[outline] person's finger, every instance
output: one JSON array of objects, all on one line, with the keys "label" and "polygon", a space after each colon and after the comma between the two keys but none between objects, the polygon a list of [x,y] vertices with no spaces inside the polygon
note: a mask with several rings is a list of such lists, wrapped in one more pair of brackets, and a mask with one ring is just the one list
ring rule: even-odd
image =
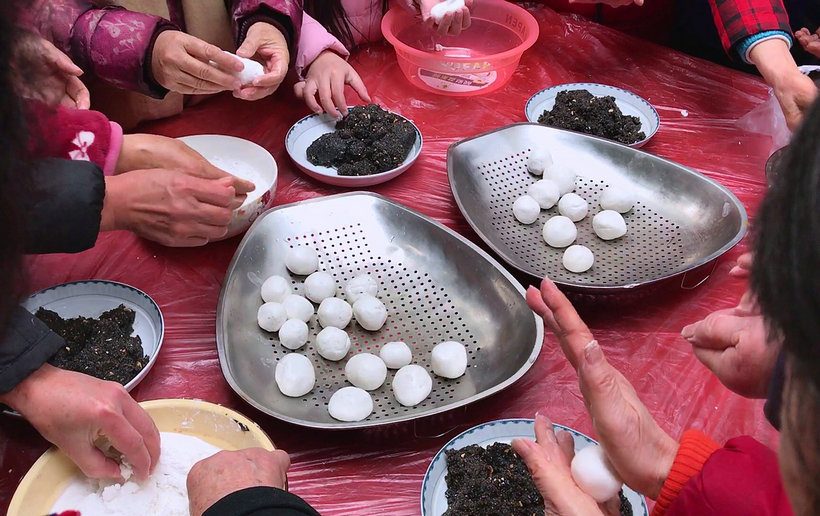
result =
[{"label": "person's finger", "polygon": [[240,57],[246,58],[250,58],[254,56],[258,50],[259,44],[254,37],[249,36],[245,38],[244,42],[237,48],[236,55]]},{"label": "person's finger", "polygon": [[331,94],[333,103],[342,116],[346,116],[348,112],[346,99],[344,94],[345,82],[344,77],[338,73],[331,76]]},{"label": "person's finger", "polygon": [[453,12],[447,12],[442,16],[440,20],[436,22],[436,30],[439,35],[447,35],[450,29],[453,19]]},{"label": "person's finger", "polygon": [[118,450],[132,466],[138,479],[143,480],[149,476],[151,468],[151,456],[142,435],[134,428],[121,412],[112,411],[102,417],[100,423],[102,432],[109,440],[114,448]]},{"label": "person's finger", "polygon": [[173,81],[186,90],[182,93],[191,94],[213,94],[232,89],[232,87],[226,87],[220,84],[214,83],[200,78],[183,71],[180,72]]},{"label": "person's finger", "polygon": [[233,177],[231,176],[216,180],[208,180],[192,176],[188,178],[190,186],[194,198],[203,203],[210,204],[219,207],[228,207],[232,205],[235,197],[235,191],[233,187]]},{"label": "person's finger", "polygon": [[122,409],[124,416],[133,427],[142,437],[149,454],[150,460],[150,466],[149,473],[152,473],[158,463],[160,456],[160,434],[153,420],[141,406],[137,402],[123,403]]},{"label": "person's finger", "polygon": [[357,94],[359,98],[369,103],[372,102],[371,98],[364,83],[357,72],[351,68],[348,73],[347,80],[346,81]]},{"label": "person's finger", "polygon": [[541,414],[537,414],[535,418],[534,431],[537,444],[546,450],[558,445],[551,421],[545,416]]},{"label": "person's finger", "polygon": [[299,98],[301,98],[304,100],[305,81],[300,81],[294,84],[294,95]]},{"label": "person's finger", "polygon": [[693,353],[700,362],[702,363],[720,379],[731,377],[732,370],[736,368],[737,348],[732,347],[720,350],[701,347],[693,347]]},{"label": "person's finger", "polygon": [[66,453],[87,477],[101,479],[121,479],[121,471],[118,463],[114,460],[106,456],[101,450],[89,443],[83,443],[79,449],[67,448],[62,448]]},{"label": "person's finger", "polygon": [[[244,64],[239,60],[233,56],[223,51],[216,46],[194,37],[184,39],[183,47],[189,55],[195,58],[202,63],[209,65],[208,68],[215,69],[208,64],[213,62],[220,73],[227,77],[235,78],[229,73],[234,72],[241,72],[244,68]],[[221,82],[220,80],[208,78],[213,82]]]},{"label": "person's finger", "polygon": [[233,95],[236,98],[248,101],[254,101],[262,99],[272,94],[275,90],[275,88],[258,88],[253,86],[249,86],[234,91]]},{"label": "person's finger", "polygon": [[319,100],[323,108],[327,113],[335,118],[340,118],[333,102],[331,90],[331,86],[329,81],[320,81],[318,90],[319,96]]},{"label": "person's finger", "polygon": [[304,94],[303,98],[308,108],[315,113],[319,114],[323,112],[321,105],[316,101],[316,94],[318,90],[318,85],[315,80],[308,80],[304,90]]},{"label": "person's finger", "polygon": [[[222,227],[226,226],[230,223],[232,212],[231,208],[215,206],[210,204],[203,204],[198,207],[194,216],[194,220],[204,225]],[[210,236],[210,232],[206,234],[203,233],[202,236]]]},{"label": "person's finger", "polygon": [[570,302],[551,280],[545,278],[541,284],[541,294],[544,302],[551,312],[553,316],[557,330],[553,330],[562,345],[562,349],[570,362],[576,369],[585,348],[594,338],[587,326],[579,316]]},{"label": "person's finger", "polygon": [[453,13],[452,20],[449,29],[447,33],[452,36],[456,36],[460,34],[462,29],[463,17],[463,10],[459,10],[454,12]]},{"label": "person's finger", "polygon": [[43,40],[42,46],[44,50],[43,55],[45,62],[52,68],[56,69],[65,74],[73,76],[79,76],[83,74],[82,69],[73,62],[69,56],[68,56],[47,40]]},{"label": "person's finger", "polygon": [[718,312],[711,314],[701,321],[686,326],[680,334],[695,347],[721,350],[738,345],[742,334],[747,329],[750,322],[750,317],[740,317]]},{"label": "person's finger", "polygon": [[253,191],[257,187],[252,181],[246,180],[236,176],[231,175],[233,178],[232,185],[234,188],[236,196],[243,196]]},{"label": "person's finger", "polygon": [[202,82],[202,88],[211,88],[218,87],[218,91],[222,91],[235,89],[241,86],[239,79],[235,76],[212,65],[207,61],[203,62],[191,56],[187,55],[182,58],[180,65],[180,70],[186,74]]},{"label": "person's finger", "polygon": [[90,95],[89,91],[81,80],[77,77],[67,77],[66,88],[66,92],[73,100],[77,109],[85,110],[90,108]]},{"label": "person's finger", "polygon": [[556,439],[559,447],[569,463],[571,463],[575,453],[575,445],[573,436],[569,432],[556,430],[555,433]]},{"label": "person's finger", "polygon": [[467,8],[463,10],[463,12],[462,30],[468,29],[471,25],[471,13],[468,5]]},{"label": "person's finger", "polygon": [[599,411],[606,410],[623,397],[623,393],[619,389],[618,378],[620,374],[607,361],[597,341],[592,340],[583,350],[582,360],[579,364],[578,371],[579,385],[586,404],[594,420]]}]

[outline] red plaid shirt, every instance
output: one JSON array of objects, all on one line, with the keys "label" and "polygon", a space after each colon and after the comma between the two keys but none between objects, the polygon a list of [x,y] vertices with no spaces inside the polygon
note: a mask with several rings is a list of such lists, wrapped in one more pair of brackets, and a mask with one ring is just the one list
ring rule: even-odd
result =
[{"label": "red plaid shirt", "polygon": [[778,30],[791,34],[788,16],[782,0],[709,0],[716,26],[720,35],[723,46],[727,53],[738,43],[745,38],[764,31]]}]

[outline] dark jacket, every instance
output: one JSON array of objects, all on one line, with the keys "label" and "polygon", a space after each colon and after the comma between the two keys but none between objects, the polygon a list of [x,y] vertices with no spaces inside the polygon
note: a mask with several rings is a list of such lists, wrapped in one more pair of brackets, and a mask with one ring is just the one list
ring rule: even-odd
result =
[{"label": "dark jacket", "polygon": [[206,510],[203,516],[319,516],[319,513],[299,497],[291,493],[272,487],[253,487],[232,493],[224,497]]}]

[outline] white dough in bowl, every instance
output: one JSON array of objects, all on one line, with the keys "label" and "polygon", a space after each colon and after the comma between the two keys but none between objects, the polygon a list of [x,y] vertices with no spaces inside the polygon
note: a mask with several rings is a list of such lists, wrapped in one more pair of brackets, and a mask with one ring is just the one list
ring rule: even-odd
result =
[{"label": "white dough in bowl", "polygon": [[295,294],[291,294],[286,297],[282,303],[286,310],[288,319],[297,319],[308,322],[314,313],[314,306],[305,297]]},{"label": "white dough in bowl", "polygon": [[422,367],[418,365],[413,364],[402,367],[395,373],[392,383],[392,388],[395,398],[401,405],[411,407],[419,404],[430,395],[432,388],[432,379],[428,372]]},{"label": "white dough in bowl", "polygon": [[266,302],[258,308],[257,318],[257,322],[262,329],[269,332],[275,332],[279,330],[282,325],[286,322],[288,318],[286,309],[282,304],[274,302]]},{"label": "white dough in bowl", "polygon": [[609,186],[604,189],[599,199],[599,202],[602,209],[615,211],[619,213],[625,213],[631,210],[637,201],[634,193],[627,187]]},{"label": "white dough in bowl", "polygon": [[315,303],[321,303],[324,299],[335,296],[336,292],[336,286],[335,281],[329,273],[322,271],[318,271],[311,274],[305,279],[304,286],[305,296],[311,301]]},{"label": "white dough in bowl", "polygon": [[364,329],[371,331],[376,331],[382,328],[387,318],[387,311],[385,305],[378,299],[370,295],[362,295],[353,305],[353,313],[356,320]]},{"label": "white dough in bowl", "polygon": [[594,256],[590,249],[582,245],[572,245],[565,250],[562,259],[563,266],[568,270],[575,273],[581,273],[590,269],[594,263]]},{"label": "white dough in bowl", "polygon": [[564,216],[552,216],[545,224],[542,233],[542,235],[547,244],[553,247],[560,248],[568,246],[574,242],[577,237],[577,229],[572,220]]},{"label": "white dough in bowl", "polygon": [[387,373],[387,369],[385,363],[377,356],[370,353],[359,353],[350,358],[345,367],[345,373],[349,382],[355,386],[367,390],[374,390],[379,388],[384,383]]},{"label": "white dough in bowl", "polygon": [[580,488],[598,502],[602,503],[614,497],[622,487],[622,481],[609,463],[602,448],[597,445],[590,445],[576,452],[571,464],[571,475]]},{"label": "white dough in bowl", "polygon": [[315,382],[315,372],[311,361],[303,355],[296,353],[288,353],[278,360],[275,370],[275,380],[278,387],[282,394],[291,397],[299,397],[305,395],[313,389]]},{"label": "white dough in bowl", "polygon": [[373,401],[371,395],[366,391],[360,388],[348,386],[340,389],[333,394],[328,403],[328,412],[336,420],[348,422],[360,421],[368,417],[373,412]]},{"label": "white dough in bowl", "polygon": [[412,352],[405,342],[395,341],[397,342],[389,342],[383,345],[379,351],[379,355],[389,369],[399,369],[411,363],[412,359]]},{"label": "white dough in bowl", "polygon": [[317,312],[319,324],[325,328],[334,327],[341,329],[345,328],[350,323],[353,313],[351,305],[342,299],[331,297],[321,301]]},{"label": "white dough in bowl", "polygon": [[365,273],[366,274],[360,274],[348,281],[345,287],[345,292],[348,302],[354,303],[363,295],[377,296],[378,292],[378,284],[374,278],[370,275]]},{"label": "white dough in bowl", "polygon": [[319,355],[328,360],[335,361],[343,359],[349,351],[351,346],[351,341],[346,331],[332,326],[326,327],[317,335],[315,346]]},{"label": "white dough in bowl", "polygon": [[287,348],[293,350],[299,349],[307,343],[309,334],[309,329],[306,323],[299,319],[289,319],[279,328],[279,340],[282,345]]},{"label": "white dough in bowl", "polygon": [[546,170],[552,167],[553,161],[551,154],[547,151],[542,149],[534,149],[531,153],[527,161],[527,171],[532,174],[538,176],[542,176]]},{"label": "white dough in bowl", "polygon": [[526,194],[535,199],[541,209],[550,209],[557,203],[560,197],[560,194],[558,186],[554,181],[547,179],[542,179],[530,185]]},{"label": "white dough in bowl", "polygon": [[265,74],[264,68],[262,64],[254,60],[240,57],[230,52],[224,51],[226,53],[241,61],[244,67],[241,72],[232,72],[239,79],[242,86],[246,86],[251,85],[254,79]]},{"label": "white dough in bowl", "polygon": [[462,343],[454,341],[446,341],[435,346],[432,350],[431,362],[434,373],[439,376],[450,379],[454,379],[461,376],[465,373],[467,365],[467,354],[466,349]]},{"label": "white dough in bowl", "polygon": [[553,181],[558,186],[560,195],[564,195],[571,192],[575,189],[576,173],[566,166],[555,165],[548,169],[544,174],[544,178]]},{"label": "white dough in bowl", "polygon": [[261,296],[265,302],[274,302],[281,303],[287,295],[292,293],[291,285],[287,279],[278,275],[272,275],[264,281],[261,287]]},{"label": "white dough in bowl", "polygon": [[597,236],[604,240],[611,240],[619,238],[625,235],[627,231],[626,223],[623,217],[619,212],[612,210],[604,210],[594,216],[592,222],[593,229]]},{"label": "white dough in bowl", "polygon": [[315,250],[304,246],[300,246],[289,249],[286,253],[285,260],[286,267],[294,274],[306,276],[315,272],[318,268],[318,256]]},{"label": "white dough in bowl", "polygon": [[586,200],[574,193],[567,193],[561,197],[558,203],[558,210],[560,214],[568,218],[574,222],[577,222],[585,218],[588,213],[588,204]]},{"label": "white dough in bowl", "polygon": [[445,0],[435,5],[430,9],[430,14],[436,23],[439,23],[447,13],[455,12],[466,6],[464,0]]},{"label": "white dough in bowl", "polygon": [[523,224],[531,224],[535,222],[540,214],[541,209],[538,202],[532,197],[527,194],[516,199],[513,204],[513,213],[516,219]]}]

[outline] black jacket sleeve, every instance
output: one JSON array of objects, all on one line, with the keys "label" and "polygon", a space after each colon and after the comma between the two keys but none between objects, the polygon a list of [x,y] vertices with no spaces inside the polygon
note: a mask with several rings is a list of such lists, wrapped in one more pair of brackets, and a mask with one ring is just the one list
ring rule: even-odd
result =
[{"label": "black jacket sleeve", "polygon": [[785,354],[781,349],[769,386],[769,391],[767,399],[764,406],[764,413],[773,427],[779,431],[781,426],[780,413],[782,405],[782,399],[785,382]]},{"label": "black jacket sleeve", "polygon": [[105,191],[105,182],[103,172],[95,164],[85,161],[75,161],[56,159],[44,159],[37,162],[32,174],[31,181],[33,195],[24,200],[24,211],[27,215],[26,226],[26,253],[32,254],[51,253],[71,253],[83,251],[94,246],[99,232]]},{"label": "black jacket sleeve", "polygon": [[64,345],[63,339],[51,330],[41,321],[22,307],[18,305],[10,315],[7,328],[0,345],[0,393],[6,393],[12,390],[23,380],[49,360],[60,347]]},{"label": "black jacket sleeve", "polygon": [[272,487],[253,487],[229,494],[218,501],[204,512],[203,516],[321,516],[309,504],[294,494]]}]

